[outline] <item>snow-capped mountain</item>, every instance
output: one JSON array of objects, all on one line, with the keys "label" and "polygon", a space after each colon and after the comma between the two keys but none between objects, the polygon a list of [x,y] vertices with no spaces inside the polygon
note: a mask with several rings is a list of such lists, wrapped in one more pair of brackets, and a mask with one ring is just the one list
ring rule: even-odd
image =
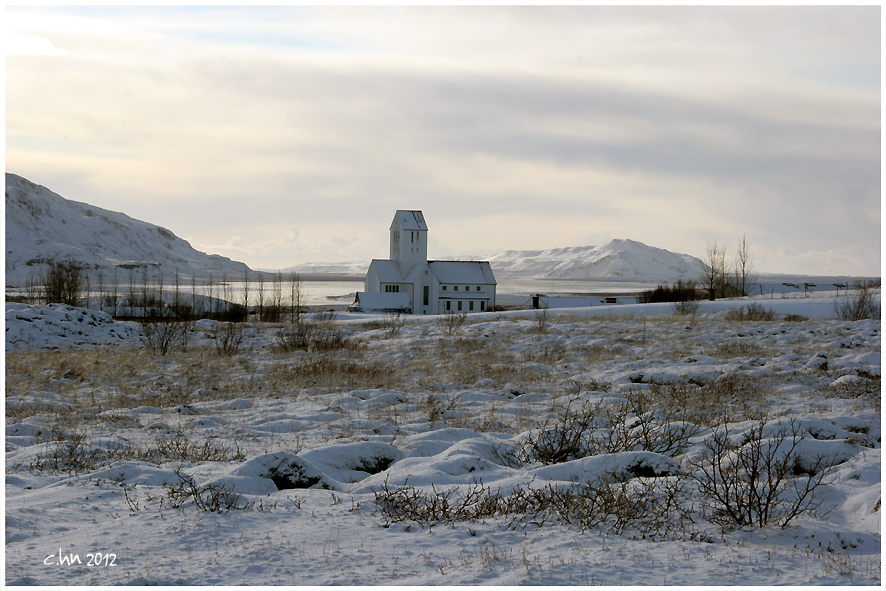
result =
[{"label": "snow-capped mountain", "polygon": [[41,270],[41,263],[50,260],[75,260],[90,272],[100,269],[111,274],[118,267],[128,268],[149,267],[152,274],[160,269],[165,275],[178,272],[185,276],[215,274],[241,275],[250,269],[244,264],[218,255],[209,255],[196,250],[186,241],[164,228],[134,219],[126,215],[66,199],[46,188],[17,175],[6,172],[6,285],[23,285],[30,275]]},{"label": "snow-capped mountain", "polygon": [[[605,278],[636,278],[666,280],[698,277],[703,261],[690,255],[675,253],[631,240],[617,239],[600,246],[569,247],[544,250],[510,250],[490,256],[445,257],[445,260],[489,260],[496,277],[530,277],[596,279]],[[326,273],[365,274],[369,261],[350,261],[335,263],[305,263],[292,268],[301,273]]]},{"label": "snow-capped mountain", "polygon": [[702,268],[702,261],[690,255],[674,253],[663,249],[649,246],[633,240],[617,239],[599,246],[570,247],[545,250],[509,250],[493,256],[488,259],[497,276],[509,276],[594,279],[601,278],[644,278],[667,279],[688,278],[697,276]]}]

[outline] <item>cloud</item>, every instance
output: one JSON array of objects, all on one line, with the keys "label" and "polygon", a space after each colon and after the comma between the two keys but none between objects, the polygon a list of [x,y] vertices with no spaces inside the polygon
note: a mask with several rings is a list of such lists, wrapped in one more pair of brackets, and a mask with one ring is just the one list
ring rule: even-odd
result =
[{"label": "cloud", "polygon": [[34,55],[55,56],[60,55],[64,52],[58,48],[47,38],[35,35],[23,35],[13,31],[7,31],[5,42],[5,51],[7,55]]},{"label": "cloud", "polygon": [[684,7],[422,7],[126,8],[94,7],[90,9],[8,9],[14,33],[45,39],[63,52],[48,60],[16,54],[7,59],[7,167],[66,196],[158,223],[254,267],[287,266],[306,260],[350,260],[387,254],[387,228],[395,208],[424,209],[440,248],[452,254],[575,245],[601,236],[635,239],[676,251],[699,255],[707,242],[754,235],[761,264],[808,264],[808,258],[774,256],[780,244],[805,252],[839,253],[846,245],[870,256],[846,258],[847,267],[879,269],[880,163],[879,19],[877,7]]}]

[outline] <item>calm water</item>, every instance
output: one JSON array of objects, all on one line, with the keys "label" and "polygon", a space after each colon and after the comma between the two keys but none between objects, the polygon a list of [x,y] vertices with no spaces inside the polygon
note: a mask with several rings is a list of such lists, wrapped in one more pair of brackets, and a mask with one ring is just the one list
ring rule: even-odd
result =
[{"label": "calm water", "polygon": [[[633,293],[656,287],[654,283],[648,283],[632,281],[556,279],[509,278],[497,279],[497,296],[528,296],[535,293],[543,293],[551,295],[570,294]],[[364,289],[364,281],[313,281],[307,280],[302,282],[302,293],[306,305],[314,306],[350,304],[354,301],[355,293]]]},{"label": "calm water", "polygon": [[[559,296],[591,294],[632,294],[651,289],[668,282],[603,279],[598,280],[576,279],[510,278],[498,278],[497,292],[502,304],[511,303],[522,297],[528,298],[531,294],[540,293],[552,296]],[[315,281],[305,280],[302,289],[306,305],[316,306],[349,304],[353,302],[355,293],[364,289],[364,281]],[[804,282],[810,283],[809,291],[834,290],[834,283],[855,283],[864,278],[780,276],[763,276],[752,294],[761,289],[763,294],[790,292],[804,293]],[[797,287],[785,286],[783,282],[791,283]]]}]

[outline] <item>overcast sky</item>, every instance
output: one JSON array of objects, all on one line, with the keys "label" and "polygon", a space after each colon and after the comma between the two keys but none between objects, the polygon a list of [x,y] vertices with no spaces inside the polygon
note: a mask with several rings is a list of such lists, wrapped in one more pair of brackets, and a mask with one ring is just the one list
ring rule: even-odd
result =
[{"label": "overcast sky", "polygon": [[199,249],[228,256],[256,268],[283,268],[303,262],[366,260],[388,257],[388,229],[395,209],[422,209],[429,226],[429,256],[490,255],[503,250],[595,245],[619,237],[701,257],[715,240],[732,254],[744,233],[759,272],[879,276],[881,264],[881,8],[873,7],[339,7],[6,7],[6,168],[62,195],[167,227]]}]

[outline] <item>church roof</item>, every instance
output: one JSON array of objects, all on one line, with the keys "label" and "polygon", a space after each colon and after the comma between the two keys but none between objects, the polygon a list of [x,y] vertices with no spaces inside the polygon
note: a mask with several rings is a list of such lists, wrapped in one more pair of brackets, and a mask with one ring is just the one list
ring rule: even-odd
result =
[{"label": "church roof", "polygon": [[374,268],[377,274],[380,283],[402,283],[403,279],[398,262],[394,260],[382,259],[373,259],[370,265],[370,269]]},{"label": "church roof", "polygon": [[484,261],[430,261],[429,264],[431,271],[440,283],[497,284],[489,262]]},{"label": "church roof", "polygon": [[351,308],[365,312],[376,311],[391,311],[408,310],[410,307],[410,299],[407,293],[364,292],[363,292],[357,292],[355,301]]},{"label": "church roof", "polygon": [[392,224],[392,228],[399,220],[400,225],[403,230],[416,230],[427,231],[428,229],[422,214],[421,210],[397,210]]}]

